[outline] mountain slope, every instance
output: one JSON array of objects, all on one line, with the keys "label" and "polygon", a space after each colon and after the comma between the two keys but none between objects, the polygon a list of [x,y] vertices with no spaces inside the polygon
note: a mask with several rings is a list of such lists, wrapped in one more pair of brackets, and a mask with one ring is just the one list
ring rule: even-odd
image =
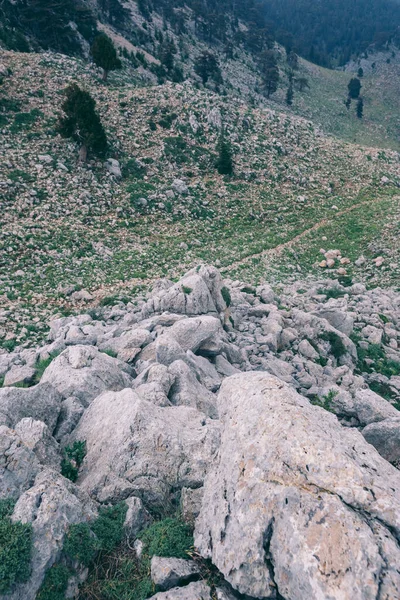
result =
[{"label": "mountain slope", "polygon": [[[6,326],[10,334],[2,343],[10,347],[18,338],[40,330],[50,314],[75,307],[72,292],[84,289],[92,293],[93,302],[145,284],[158,276],[178,276],[185,268],[206,260],[222,267],[225,273],[238,272],[238,261],[257,254],[239,268],[262,278],[272,267],[276,281],[290,276],[294,258],[288,267],[271,252],[321,222],[332,231],[325,242],[322,227],[313,232],[313,257],[303,261],[301,255],[295,258],[294,270],[304,269],[303,274],[318,271],[319,247],[335,244],[347,227],[344,215],[369,214],[365,224],[348,232],[352,261],[364,252],[373,270],[371,283],[396,283],[399,275],[395,238],[387,245],[388,258],[382,270],[374,268],[375,249],[369,245],[379,239],[386,222],[391,225],[397,208],[398,152],[351,146],[325,135],[308,121],[264,108],[252,109],[238,100],[195,89],[190,83],[140,87],[125,81],[123,72],[108,87],[101,84],[98,72],[81,61],[62,56],[7,53],[3,58],[13,75],[5,78],[2,89],[4,148],[2,180],[1,307],[9,317]],[[93,94],[111,143],[111,155],[120,161],[124,178],[115,180],[96,159],[87,166],[78,165],[76,144],[60,139],[55,128],[63,87],[76,80]],[[214,165],[221,121],[234,148],[235,177],[230,180],[217,175]],[[362,278],[371,272],[353,266],[347,270]],[[270,249],[266,262],[261,253]]]}]

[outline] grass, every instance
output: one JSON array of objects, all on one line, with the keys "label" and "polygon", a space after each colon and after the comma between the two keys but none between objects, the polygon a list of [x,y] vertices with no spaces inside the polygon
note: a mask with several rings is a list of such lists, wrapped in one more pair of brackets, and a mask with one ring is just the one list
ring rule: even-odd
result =
[{"label": "grass", "polygon": [[[386,354],[382,345],[376,344],[369,344],[368,348],[364,349],[359,347],[357,348],[358,358],[358,370],[362,373],[369,373],[376,372],[389,377],[400,375],[400,363],[387,358]],[[373,361],[372,365],[367,361]]]},{"label": "grass", "polygon": [[330,350],[333,356],[338,360],[348,352],[340,336],[333,331],[328,331],[320,334],[320,339],[329,342],[330,346]]},{"label": "grass", "polygon": [[79,469],[82,464],[86,454],[86,441],[75,441],[72,446],[67,446],[64,450],[64,456],[61,462],[61,474],[68,479],[74,483],[78,479]]},{"label": "grass", "polygon": [[67,589],[69,577],[72,575],[70,571],[65,565],[57,564],[47,571],[42,585],[35,600],[64,600]]},{"label": "grass", "polygon": [[0,500],[0,593],[5,593],[9,592],[15,583],[21,583],[27,581],[30,575],[30,567],[32,543],[32,528],[30,524],[24,524],[20,522],[11,522],[11,517],[15,504],[11,499]]}]

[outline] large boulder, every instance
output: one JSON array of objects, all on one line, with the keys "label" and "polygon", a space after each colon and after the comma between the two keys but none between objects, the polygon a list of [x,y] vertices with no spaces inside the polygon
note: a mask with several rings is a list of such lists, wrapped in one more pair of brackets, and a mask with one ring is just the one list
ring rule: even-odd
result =
[{"label": "large boulder", "polygon": [[17,500],[21,494],[32,486],[36,476],[43,468],[32,450],[25,445],[18,434],[4,425],[0,427],[0,499],[11,498]]},{"label": "large boulder", "polygon": [[190,271],[177,283],[169,287],[156,290],[146,303],[142,309],[142,315],[145,318],[154,313],[161,313],[166,311],[191,316],[206,314],[216,314],[222,312],[226,307],[226,303],[222,295],[223,283],[218,270],[213,267],[205,266],[201,266]]},{"label": "large boulder", "polygon": [[400,467],[400,413],[396,418],[389,418],[378,422],[372,423],[363,429],[362,433],[366,440],[375,447],[380,454],[388,461]]},{"label": "large boulder", "polygon": [[85,412],[73,434],[72,440],[86,440],[87,453],[79,480],[81,487],[100,501],[117,501],[132,495],[140,496],[147,504],[165,507],[173,492],[183,487],[198,487],[202,484],[210,461],[219,444],[219,422],[210,420],[197,410],[184,406],[160,407],[140,398],[136,391],[126,389],[120,392],[104,393],[95,399]]},{"label": "large boulder", "polygon": [[196,377],[195,373],[185,362],[178,360],[171,364],[169,368],[169,372],[172,376],[174,382],[170,390],[168,398],[173,405],[181,405],[190,406],[196,408],[211,418],[217,418],[216,400],[216,396],[200,383]]},{"label": "large boulder", "polygon": [[292,600],[327,599],[374,600],[378,597],[388,599],[398,597],[400,586],[400,473],[386,461],[368,444],[357,430],[342,427],[335,416],[321,408],[314,406],[283,382],[265,373],[253,372],[233,376],[223,382],[219,396],[218,406],[222,427],[222,439],[218,455],[206,479],[201,512],[196,524],[195,544],[203,556],[211,560],[235,589],[254,598],[288,598]]},{"label": "large boulder", "polygon": [[60,410],[62,398],[59,393],[50,383],[42,383],[30,388],[4,388],[0,389],[0,424],[4,424],[10,427],[14,426],[22,419],[28,417],[42,421],[49,427],[51,433],[55,428]]},{"label": "large boulder", "polygon": [[172,588],[176,586],[182,586],[200,578],[200,569],[198,564],[191,560],[153,556],[151,560],[151,578],[157,589],[164,591]]},{"label": "large boulder", "polygon": [[219,319],[205,315],[200,317],[184,319],[174,324],[168,331],[168,335],[174,338],[185,351],[189,350],[196,354],[198,352],[206,354],[218,354],[221,352],[222,342],[225,336]]},{"label": "large boulder", "polygon": [[52,470],[45,470],[36,477],[34,486],[23,494],[19,499],[16,505],[11,520],[32,524],[33,534],[33,544],[31,566],[31,576],[26,583],[17,585],[14,591],[6,596],[7,600],[34,600],[44,578],[46,571],[59,560],[62,550],[64,537],[70,525],[94,519],[96,515],[96,510],[94,505],[86,495],[73,484]]},{"label": "large boulder", "polygon": [[133,382],[130,369],[126,364],[105,354],[90,346],[79,345],[69,347],[50,363],[43,375],[41,381],[49,383],[65,398],[73,396],[81,401],[86,406],[97,396],[106,390],[118,391],[132,386]]}]

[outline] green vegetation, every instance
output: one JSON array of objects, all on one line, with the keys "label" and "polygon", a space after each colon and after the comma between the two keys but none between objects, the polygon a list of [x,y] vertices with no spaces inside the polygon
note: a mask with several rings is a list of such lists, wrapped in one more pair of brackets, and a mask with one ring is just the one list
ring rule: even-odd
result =
[{"label": "green vegetation", "polygon": [[347,351],[342,339],[338,334],[333,331],[328,331],[320,334],[320,339],[329,342],[330,346],[330,350],[333,356],[338,360],[347,353]]},{"label": "green vegetation", "polygon": [[337,390],[332,389],[325,395],[321,397],[323,398],[316,398],[310,402],[314,405],[319,406],[329,412],[335,412],[332,408],[332,403],[338,394]]},{"label": "green vegetation", "polygon": [[65,477],[73,482],[77,481],[80,466],[82,465],[84,458],[86,454],[86,441],[75,441],[72,446],[67,446],[64,450],[64,457],[61,462],[61,474]]},{"label": "green vegetation", "polygon": [[42,585],[37,596],[37,600],[64,600],[68,584],[68,580],[71,574],[69,570],[65,565],[57,564],[47,571]]},{"label": "green vegetation", "polygon": [[193,547],[193,536],[192,529],[180,520],[176,518],[167,518],[160,521],[156,521],[139,536],[144,544],[144,551],[149,558],[156,556],[182,558],[187,558],[189,550]]},{"label": "green vegetation", "polygon": [[230,289],[225,286],[221,289],[221,294],[228,308],[231,304],[231,295],[229,290]]},{"label": "green vegetation", "polygon": [[69,558],[86,566],[89,566],[94,559],[97,553],[101,548],[101,543],[95,536],[87,523],[80,523],[71,526],[64,542],[63,551]]},{"label": "green vegetation", "polygon": [[102,33],[95,37],[95,39],[91,48],[91,51],[95,64],[103,69],[103,81],[106,81],[108,76],[109,71],[122,68],[121,62],[117,55],[116,50],[112,41],[106,34]]},{"label": "green vegetation", "polygon": [[189,295],[193,291],[192,288],[186,286],[182,286],[182,290],[184,294]]},{"label": "green vegetation", "polygon": [[9,499],[0,500],[0,593],[7,593],[15,583],[25,582],[29,577],[30,573],[30,568],[32,541],[32,529],[30,524],[25,524],[18,522],[12,522],[11,517],[15,503]]},{"label": "green vegetation", "polygon": [[[387,358],[384,348],[378,344],[369,344],[368,349],[364,349],[359,347],[357,348],[358,358],[358,368],[360,372],[369,373],[376,372],[388,377],[400,375],[400,363]],[[369,361],[373,361],[371,365]]]}]

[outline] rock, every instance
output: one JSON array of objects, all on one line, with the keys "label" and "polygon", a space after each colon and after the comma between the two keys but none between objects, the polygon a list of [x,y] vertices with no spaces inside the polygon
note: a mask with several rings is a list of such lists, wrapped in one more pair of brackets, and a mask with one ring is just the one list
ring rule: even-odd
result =
[{"label": "rock", "polygon": [[198,516],[200,512],[203,495],[203,487],[195,489],[182,488],[181,497],[181,502],[180,506],[182,514],[183,519],[187,522],[193,524],[195,520]]},{"label": "rock", "polygon": [[394,418],[389,418],[378,422],[372,423],[363,429],[362,433],[366,440],[376,448],[380,455],[390,462],[397,466],[400,466],[400,412],[397,410],[398,416]]},{"label": "rock", "polygon": [[92,346],[70,346],[50,363],[43,375],[41,381],[51,383],[59,392],[65,398],[73,396],[82,402],[85,407],[97,396],[106,390],[116,391],[132,386],[132,379],[126,371],[130,369],[123,363],[99,351]]},{"label": "rock", "polygon": [[36,476],[43,468],[35,455],[22,441],[19,435],[13,430],[5,426],[0,426],[0,499],[5,499],[10,498],[16,501],[21,494],[32,486]]},{"label": "rock", "polygon": [[153,341],[151,334],[147,329],[139,328],[123,332],[120,336],[109,339],[103,342],[99,346],[100,351],[112,351],[118,353],[126,349],[134,349],[136,350],[145,347]]},{"label": "rock", "polygon": [[192,369],[202,385],[206,387],[210,392],[217,392],[221,384],[222,379],[215,367],[208,359],[202,356],[197,356],[189,351],[186,354],[186,362]]},{"label": "rock", "polygon": [[305,339],[301,341],[299,345],[298,350],[303,356],[312,360],[315,360],[319,358],[319,354],[318,353],[313,347],[308,340]]},{"label": "rock", "polygon": [[115,159],[110,158],[105,162],[105,166],[108,172],[112,175],[117,178],[121,178],[122,176],[121,169],[119,161]]},{"label": "rock", "polygon": [[203,278],[196,274],[186,276],[176,284],[171,287],[166,291],[159,292],[151,297],[142,310],[143,319],[154,313],[161,313],[167,311],[180,314],[185,314],[189,316],[213,313],[217,313],[217,310],[209,290]]},{"label": "rock", "polygon": [[6,374],[4,380],[4,386],[14,386],[18,384],[29,384],[32,382],[36,372],[34,369],[26,365],[22,366],[13,366]]},{"label": "rock", "polygon": [[196,524],[195,545],[204,557],[210,558],[234,589],[255,598],[292,598],[298,600],[314,598],[349,598],[359,600],[396,597],[400,588],[400,551],[396,539],[400,525],[400,474],[371,447],[356,430],[342,427],[333,414],[312,405],[281,381],[264,373],[245,373],[225,380],[219,393],[218,405],[222,426],[221,446],[205,480],[202,508]]},{"label": "rock", "polygon": [[348,336],[352,333],[354,325],[354,318],[350,315],[344,310],[326,307],[321,309],[315,314],[321,318],[325,319],[336,329]]},{"label": "rock", "polygon": [[[148,348],[154,347],[155,353],[154,359],[161,364],[167,366],[178,360],[186,360],[186,353],[174,337],[170,336],[168,331],[158,337],[154,345],[150,345]],[[146,355],[142,357],[146,360]],[[143,356],[139,355],[139,359]]]},{"label": "rock", "polygon": [[266,284],[263,284],[263,285],[256,288],[256,292],[259,297],[263,303],[267,304],[271,304],[275,302],[276,298],[275,294],[273,290],[270,285]]},{"label": "rock", "polygon": [[166,592],[162,592],[155,594],[157,595],[152,596],[150,600],[211,600],[211,589],[202,581],[198,582],[191,583],[183,588],[179,587],[174,588]]},{"label": "rock", "polygon": [[12,427],[16,425],[20,420],[26,417],[31,417],[36,420],[42,421],[48,426],[51,433],[53,432],[56,425],[61,406],[62,397],[54,387],[48,383],[42,383],[30,388],[4,388],[0,389],[0,423]]},{"label": "rock", "polygon": [[93,300],[93,296],[86,290],[80,290],[72,293],[71,296],[72,301],[77,302],[88,302],[92,300]]},{"label": "rock", "polygon": [[172,184],[172,190],[179,195],[186,195],[189,193],[189,189],[185,182],[179,179],[176,179]]},{"label": "rock", "polygon": [[129,539],[135,539],[140,531],[151,523],[151,518],[140,499],[136,497],[131,497],[126,500],[125,501],[128,507],[124,523],[124,527],[125,533]]},{"label": "rock", "polygon": [[74,397],[70,397],[62,401],[61,408],[56,428],[54,432],[54,438],[60,443],[66,436],[70,434],[77,425],[84,411],[84,406],[81,401]]},{"label": "rock", "polygon": [[171,364],[168,371],[172,376],[174,381],[171,387],[168,397],[172,404],[176,406],[190,406],[198,410],[211,418],[217,418],[216,401],[216,396],[206,389],[197,379],[194,373],[185,362],[179,360]]},{"label": "rock", "polygon": [[183,586],[200,578],[199,566],[194,561],[176,558],[167,558],[154,556],[151,560],[151,578],[153,582],[161,591],[165,591],[177,586]]},{"label": "rock", "polygon": [[60,464],[61,458],[58,444],[52,436],[46,424],[41,421],[36,421],[31,418],[24,418],[15,425],[15,430],[18,435],[25,446],[31,450],[42,464],[52,467],[57,470],[60,468]]},{"label": "rock", "polygon": [[373,423],[382,421],[386,419],[390,419],[400,417],[400,412],[386,400],[371,390],[367,389],[357,390],[353,402],[354,412],[361,426],[365,426]]},{"label": "rock", "polygon": [[8,600],[34,600],[44,578],[46,571],[60,559],[64,537],[70,525],[94,519],[96,515],[96,510],[94,505],[86,495],[76,486],[66,479],[51,470],[45,470],[36,477],[34,486],[23,494],[19,499],[16,505],[11,520],[32,524],[33,534],[33,544],[31,566],[31,575],[27,583],[17,585],[14,592],[6,596]]},{"label": "rock", "polygon": [[200,316],[195,318],[184,319],[174,324],[168,331],[168,335],[174,338],[184,350],[189,350],[194,353],[201,353],[209,355],[215,355],[221,353],[222,341],[225,336],[219,319],[211,316]]},{"label": "rock", "polygon": [[221,130],[222,126],[222,115],[220,110],[218,107],[214,107],[210,112],[207,117],[207,120],[210,126],[218,130]]},{"label": "rock", "polygon": [[372,344],[376,344],[380,345],[382,343],[383,331],[383,330],[378,328],[371,325],[367,325],[367,326],[363,328],[361,332],[363,336],[368,342]]},{"label": "rock", "polygon": [[111,501],[115,502],[131,495],[136,495],[143,499],[147,505],[160,507],[170,500],[171,491],[186,487],[196,488],[202,485],[209,462],[219,443],[219,423],[208,419],[195,409],[183,406],[166,407],[162,408],[140,399],[135,391],[127,389],[120,392],[107,392],[96,398],[85,412],[70,440],[86,440],[87,454],[81,470],[79,481],[81,487],[102,502]]}]

